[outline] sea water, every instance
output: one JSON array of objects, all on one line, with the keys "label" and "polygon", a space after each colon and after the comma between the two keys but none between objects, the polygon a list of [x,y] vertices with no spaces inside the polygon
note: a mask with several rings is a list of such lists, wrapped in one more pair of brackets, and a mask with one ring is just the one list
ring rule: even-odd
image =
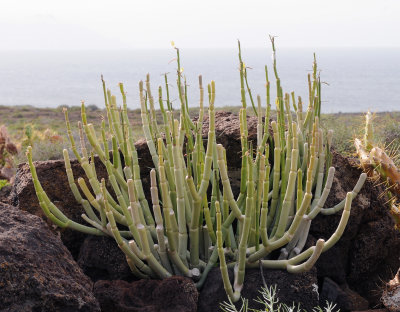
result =
[{"label": "sea water", "polygon": [[[151,77],[153,97],[158,98],[158,85],[164,86],[164,73],[168,73],[171,97],[174,106],[178,109],[179,105],[176,83],[176,51],[172,48],[164,50],[94,51],[0,51],[0,105],[31,105],[37,107],[57,107],[61,105],[79,105],[82,99],[88,105],[105,106],[100,78],[102,73],[108,86],[120,101],[119,82],[123,82],[127,94],[128,106],[133,109],[140,107],[138,87],[139,80],[145,80],[148,72]],[[284,92],[295,92],[296,97],[301,96],[306,107],[308,103],[308,92],[307,75],[312,72],[313,52],[315,52],[322,83],[322,111],[326,113],[351,112],[364,112],[370,109],[375,112],[400,110],[400,48],[320,48],[312,49],[278,48],[276,55],[278,71]],[[216,83],[216,106],[241,106],[238,55],[236,50],[220,50],[186,49],[180,51],[183,74],[187,79],[189,106],[198,106],[199,100],[198,75],[202,74],[205,87],[213,79]],[[259,93],[265,105],[265,65],[267,65],[271,89],[272,105],[274,109],[275,84],[270,47],[263,49],[243,49],[242,56],[248,71],[248,80],[254,99]]]}]

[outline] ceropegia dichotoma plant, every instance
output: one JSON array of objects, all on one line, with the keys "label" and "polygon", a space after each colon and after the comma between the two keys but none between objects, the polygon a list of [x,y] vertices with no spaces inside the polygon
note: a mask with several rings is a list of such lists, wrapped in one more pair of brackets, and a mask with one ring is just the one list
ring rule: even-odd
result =
[{"label": "ceropegia dichotoma plant", "polygon": [[[107,117],[101,124],[101,131],[96,132],[93,125],[87,121],[84,104],[82,104],[82,121],[79,125],[81,153],[77,150],[66,110],[65,115],[72,151],[85,172],[87,179],[73,177],[68,151],[64,149],[64,158],[69,184],[75,197],[82,205],[85,212],[82,217],[85,222],[78,223],[69,219],[50,200],[41,186],[32,160],[31,147],[27,154],[38,199],[45,214],[59,227],[74,229],[88,234],[112,236],[125,254],[132,272],[140,278],[165,278],[175,274],[194,278],[199,288],[203,285],[209,271],[219,262],[226,292],[233,301],[239,300],[246,268],[260,266],[287,270],[293,273],[303,272],[311,268],[321,253],[332,247],[342,235],[348,220],[352,201],[364,183],[366,175],[362,174],[357,184],[342,202],[331,208],[323,208],[330,190],[335,170],[331,165],[331,132],[325,134],[319,123],[321,110],[320,83],[315,60],[312,74],[308,76],[309,97],[307,110],[303,112],[302,98],[283,93],[277,70],[274,41],[272,37],[273,63],[277,94],[276,103],[277,120],[271,121],[270,83],[266,66],[266,108],[262,110],[261,97],[257,95],[255,104],[247,79],[247,70],[242,59],[239,44],[239,71],[242,107],[239,114],[242,156],[240,193],[235,198],[230,183],[225,148],[217,142],[215,134],[215,82],[208,83],[207,90],[209,127],[206,142],[202,135],[204,115],[204,91],[201,75],[199,79],[199,118],[194,122],[189,116],[186,80],[182,73],[179,52],[177,48],[177,88],[180,107],[179,119],[174,118],[168,81],[165,74],[165,91],[158,87],[158,101],[163,121],[160,125],[156,118],[155,100],[151,89],[149,75],[139,86],[143,131],[154,165],[150,173],[151,203],[144,195],[138,158],[128,117],[125,91],[121,83],[122,106],[118,107],[116,97],[103,85]],[[326,241],[319,239],[314,247],[304,249],[311,222],[319,214],[333,214],[343,209],[342,217],[334,234]],[[257,118],[257,141],[249,141],[247,124],[247,95]],[[95,153],[107,169],[108,181],[97,179],[94,157]],[[234,285],[230,283],[227,269],[234,267]],[[271,252],[280,250],[279,259],[271,258]],[[85,148],[85,137],[90,142],[91,152]]]}]

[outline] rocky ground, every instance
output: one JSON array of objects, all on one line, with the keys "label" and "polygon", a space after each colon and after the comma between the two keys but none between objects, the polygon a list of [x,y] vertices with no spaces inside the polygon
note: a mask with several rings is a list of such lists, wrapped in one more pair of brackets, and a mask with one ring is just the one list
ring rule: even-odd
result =
[{"label": "rocky ground", "polygon": [[[211,272],[203,289],[199,293],[191,280],[179,277],[163,280],[134,280],[123,255],[112,238],[88,236],[68,230],[61,231],[44,219],[36,198],[28,166],[23,164],[19,166],[14,186],[3,189],[0,194],[0,276],[0,311],[174,311],[219,311],[218,304],[226,299],[218,267]],[[387,309],[400,312],[400,285],[398,272],[400,261],[400,232],[396,231],[380,187],[368,180],[361,192],[353,202],[350,219],[342,238],[334,247],[322,255],[311,271],[298,275],[292,275],[280,270],[262,272],[268,283],[278,285],[280,300],[287,303],[301,302],[303,307],[309,309],[328,300],[337,304],[341,311],[364,311],[370,309]],[[70,193],[63,161],[55,160],[36,163],[38,175],[44,189],[57,206],[71,219],[81,221],[81,208]],[[217,140],[228,148],[227,153],[231,182],[237,193],[239,188],[240,146],[237,115],[218,111],[216,128]],[[332,206],[341,201],[354,186],[361,172],[351,160],[334,153],[333,164],[336,168],[334,183],[325,207]],[[308,244],[319,238],[327,239],[335,230],[340,218],[339,214],[331,216],[319,216],[313,221]],[[243,295],[251,301],[259,296],[258,292],[262,282],[259,269],[247,270]],[[148,190],[148,173],[152,165],[145,142],[138,140],[137,146],[143,175],[144,189]],[[77,162],[72,161],[72,167],[76,178],[84,175]],[[250,138],[255,137],[255,119],[248,118]],[[99,179],[105,175],[105,170],[99,162],[97,166]]]}]

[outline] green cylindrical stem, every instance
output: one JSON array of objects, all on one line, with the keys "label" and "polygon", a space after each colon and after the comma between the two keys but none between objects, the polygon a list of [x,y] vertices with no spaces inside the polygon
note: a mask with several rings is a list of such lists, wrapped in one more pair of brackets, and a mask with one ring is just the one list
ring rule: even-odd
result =
[{"label": "green cylindrical stem", "polygon": [[240,298],[240,292],[233,292],[232,286],[229,279],[228,271],[226,263],[225,256],[223,248],[223,244],[221,214],[219,202],[216,202],[216,208],[217,230],[217,244],[218,254],[220,261],[220,269],[225,290],[230,299],[234,302],[238,301]]},{"label": "green cylindrical stem", "polygon": [[240,292],[243,286],[245,271],[246,251],[250,229],[251,223],[250,225],[252,211],[254,208],[254,188],[253,173],[252,162],[247,154],[245,157],[247,160],[248,166],[247,189],[246,207],[245,216],[243,224],[243,229],[241,235],[239,246],[239,254],[237,266],[237,270],[235,276],[235,281],[234,286],[235,292]]}]

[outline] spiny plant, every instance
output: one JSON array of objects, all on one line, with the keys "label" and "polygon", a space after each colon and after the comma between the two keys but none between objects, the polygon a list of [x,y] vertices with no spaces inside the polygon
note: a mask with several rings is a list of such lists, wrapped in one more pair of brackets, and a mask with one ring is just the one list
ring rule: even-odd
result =
[{"label": "spiny plant", "polygon": [[391,213],[395,220],[397,229],[400,229],[400,212],[398,200],[400,193],[400,169],[396,166],[394,157],[396,157],[395,153],[387,151],[385,147],[379,147],[374,136],[373,123],[373,116],[369,110],[365,116],[365,128],[363,140],[356,138],[353,140],[359,157],[361,166],[368,174],[371,178],[380,180],[386,185],[385,194],[388,196],[391,209]]},{"label": "spiny plant", "polygon": [[[285,269],[292,273],[304,272],[312,267],[321,253],[332,247],[342,235],[348,220],[352,201],[364,183],[366,175],[362,174],[355,188],[335,207],[323,208],[331,187],[335,170],[331,165],[332,157],[330,150],[332,132],[324,134],[319,122],[321,110],[321,85],[315,60],[312,74],[308,76],[309,101],[307,111],[303,112],[302,98],[283,93],[276,62],[274,38],[271,38],[273,51],[273,69],[276,81],[277,96],[276,100],[277,120],[270,121],[271,108],[270,83],[266,66],[266,106],[263,111],[259,95],[255,104],[249,85],[239,43],[239,74],[242,107],[239,114],[242,156],[240,194],[235,198],[230,183],[225,148],[216,141],[214,104],[216,95],[215,81],[208,84],[208,133],[206,142],[202,135],[205,108],[203,81],[199,75],[199,117],[195,122],[189,117],[188,86],[181,67],[180,52],[177,47],[177,88],[180,107],[179,119],[174,118],[168,78],[165,73],[165,87],[158,87],[158,101],[163,123],[157,122],[155,102],[148,74],[145,82],[139,82],[139,88],[143,131],[154,166],[150,173],[151,207],[144,193],[138,158],[127,113],[127,102],[123,84],[119,84],[123,105],[118,107],[116,98],[102,81],[107,116],[102,121],[100,138],[86,117],[85,106],[82,102],[82,122],[77,123],[80,135],[81,155],[77,149],[66,110],[65,118],[72,151],[85,172],[87,179],[81,177],[76,180],[72,171],[68,151],[63,152],[69,184],[74,196],[86,212],[81,216],[87,225],[70,220],[48,197],[40,184],[32,159],[31,147],[27,153],[37,196],[44,213],[61,228],[69,228],[93,235],[107,235],[114,238],[125,255],[132,272],[140,278],[165,278],[175,274],[193,278],[201,289],[210,270],[219,262],[225,290],[233,302],[239,300],[244,281],[246,268],[262,266],[268,268]],[[315,245],[304,250],[311,222],[320,213],[327,215],[343,210],[338,228],[327,241],[319,239]],[[255,142],[248,139],[247,116],[247,96],[257,117],[257,138]],[[97,179],[94,159],[96,153],[108,172],[108,179]],[[228,268],[234,268],[234,286],[229,281]],[[281,250],[278,260],[271,255],[274,250]],[[91,150],[86,149],[85,138],[90,142]]]}]

